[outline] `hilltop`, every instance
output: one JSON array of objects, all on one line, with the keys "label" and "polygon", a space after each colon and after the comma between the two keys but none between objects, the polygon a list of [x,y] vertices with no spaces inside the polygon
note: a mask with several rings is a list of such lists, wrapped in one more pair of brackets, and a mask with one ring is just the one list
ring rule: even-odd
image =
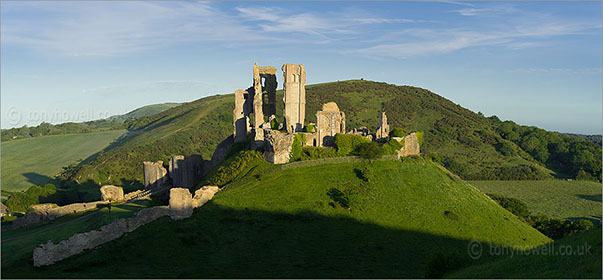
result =
[{"label": "hilltop", "polygon": [[[407,131],[425,131],[424,143],[421,149],[423,154],[440,163],[464,179],[481,180],[517,180],[583,176],[591,179],[601,179],[601,159],[595,155],[601,154],[601,147],[588,141],[532,127],[521,126],[509,121],[502,121],[495,117],[486,118],[425,89],[415,87],[360,80],[352,80],[306,86],[306,112],[316,112],[324,102],[334,101],[345,114],[348,127],[366,126],[373,131],[378,123],[379,112],[386,111],[391,127],[400,127]],[[201,154],[204,159],[210,159],[217,145],[232,134],[234,96],[229,94],[208,97],[180,105],[157,114],[126,122],[130,133],[120,143],[97,158],[75,170],[71,170],[60,177],[63,182],[92,185],[110,184],[139,186],[142,181],[141,162],[162,160],[165,164],[173,154]],[[282,118],[282,104],[277,104],[277,117]],[[315,121],[315,115],[307,114],[306,122]],[[282,99],[282,91],[277,91],[277,100]]]},{"label": "hilltop", "polygon": [[[17,266],[2,270],[3,277],[34,277],[43,273],[52,277],[101,278],[118,276],[128,278],[162,277],[167,278],[283,278],[325,278],[338,277],[381,278],[415,278],[430,275],[433,263],[438,255],[454,255],[464,262],[470,261],[466,253],[469,239],[506,246],[532,247],[547,243],[549,239],[501,207],[481,192],[431,161],[418,158],[409,158],[402,161],[351,162],[283,169],[259,158],[250,163],[240,177],[226,186],[211,202],[195,210],[192,217],[181,221],[174,221],[166,217],[141,227],[121,238],[105,244],[96,249],[67,259],[49,267],[35,269],[29,265]],[[28,262],[25,256],[18,263]]]}]

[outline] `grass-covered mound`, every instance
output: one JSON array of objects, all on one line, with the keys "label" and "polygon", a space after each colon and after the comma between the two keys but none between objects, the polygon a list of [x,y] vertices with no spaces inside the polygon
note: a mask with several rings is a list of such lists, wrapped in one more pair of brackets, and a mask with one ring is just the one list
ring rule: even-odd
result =
[{"label": "grass-covered mound", "polygon": [[425,277],[434,258],[439,254],[457,253],[467,262],[467,243],[472,239],[507,246],[536,246],[551,241],[499,206],[484,194],[431,162],[418,158],[399,161],[352,162],[286,169],[275,168],[255,173],[251,169],[243,176],[230,183],[207,204],[196,210],[191,218],[179,221],[162,218],[97,249],[44,268],[22,267],[14,269],[2,269],[3,277],[73,277],[96,278],[272,278],[276,277],[299,278],[375,278]]},{"label": "grass-covered mound", "polygon": [[567,237],[552,244],[545,245],[528,253],[511,256],[510,252],[493,261],[478,265],[468,267],[445,276],[452,278],[542,278],[556,279],[561,278],[569,279],[574,278],[584,278],[601,279],[602,275],[602,233],[600,225],[598,228],[573,236]]}]

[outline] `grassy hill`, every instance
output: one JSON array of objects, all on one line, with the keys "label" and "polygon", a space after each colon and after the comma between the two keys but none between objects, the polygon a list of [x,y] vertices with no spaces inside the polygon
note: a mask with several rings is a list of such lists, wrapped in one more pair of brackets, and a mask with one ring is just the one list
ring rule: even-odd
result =
[{"label": "grassy hill", "polygon": [[570,219],[583,218],[600,220],[602,216],[602,192],[600,183],[585,181],[545,180],[534,181],[529,180],[525,181],[470,181],[469,183],[475,186],[486,193],[492,193],[519,199],[525,202],[533,213],[541,213],[554,218]]},{"label": "grassy hill", "polygon": [[[556,176],[574,176],[579,170],[569,170],[567,166],[574,167],[588,166],[584,169],[593,173],[595,177],[600,177],[600,157],[593,156],[601,149],[592,142],[531,127],[521,127],[509,122],[502,122],[496,118],[487,118],[464,108],[436,94],[421,88],[358,80],[307,85],[306,123],[315,121],[314,113],[324,102],[335,101],[346,114],[348,128],[366,126],[374,131],[378,123],[379,112],[386,111],[391,127],[400,127],[408,131],[425,131],[422,153],[432,158],[465,179],[541,179]],[[145,160],[167,160],[174,154],[200,154],[208,160],[218,144],[232,134],[232,114],[234,99],[232,93],[204,98],[175,107],[154,115],[128,121],[129,137],[118,146],[79,169],[64,175],[65,180],[81,184],[93,184],[110,183],[120,185],[139,185],[142,180],[141,162]],[[282,104],[278,102],[277,115],[282,116]],[[543,155],[542,147],[550,147],[550,154]],[[584,155],[576,156],[577,151],[586,151]],[[283,91],[277,91],[279,101]]]},{"label": "grassy hill", "polygon": [[457,254],[464,261],[469,261],[466,252],[469,239],[506,246],[533,247],[551,241],[502,208],[481,192],[430,161],[417,158],[400,161],[352,162],[285,169],[260,162],[252,162],[238,180],[228,185],[209,203],[195,210],[192,217],[181,221],[161,218],[99,248],[65,260],[53,266],[38,269],[25,265],[14,268],[3,267],[2,277],[35,277],[41,275],[63,278],[109,278],[117,276],[127,278],[281,278],[388,278],[423,277],[429,274],[430,265],[438,255]]},{"label": "grassy hill", "polygon": [[62,167],[80,162],[80,161],[88,158],[107,147],[127,131],[123,130],[119,130],[79,134],[56,135],[16,140],[2,143],[1,171],[2,191],[16,191],[26,189],[32,185],[42,185],[49,182],[53,176],[61,172]]},{"label": "grassy hill", "polygon": [[162,103],[160,104],[154,104],[141,107],[134,110],[125,114],[121,115],[113,116],[106,119],[109,121],[126,122],[126,121],[138,119],[143,117],[157,114],[171,108],[181,105],[180,103]]},{"label": "grassy hill", "polygon": [[601,279],[602,275],[602,256],[601,227],[555,242],[553,246],[549,244],[535,249],[531,255],[510,255],[502,256],[494,261],[465,268],[445,276],[451,278],[474,278],[478,279],[493,278],[527,278],[560,279],[582,278]]}]

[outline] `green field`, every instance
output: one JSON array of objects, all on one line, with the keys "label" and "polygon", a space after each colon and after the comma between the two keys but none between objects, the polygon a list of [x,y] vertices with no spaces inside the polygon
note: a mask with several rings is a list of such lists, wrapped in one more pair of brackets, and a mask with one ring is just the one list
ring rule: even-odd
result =
[{"label": "green field", "polygon": [[[602,230],[599,228],[578,234],[535,249],[528,254],[511,255],[509,252],[493,261],[468,267],[447,275],[448,278],[472,278],[476,279],[497,278],[514,278],[518,279],[525,278],[562,279],[582,278],[601,279],[602,275],[602,244],[601,240]],[[488,248],[483,252],[488,253]]]},{"label": "green field", "polygon": [[[99,248],[62,261],[50,267],[35,269],[21,260],[16,268],[3,265],[2,277],[17,278],[46,276],[56,278],[283,278],[414,278],[426,276],[428,266],[435,255],[457,253],[467,259],[466,249],[469,240],[514,247],[519,246],[532,247],[550,242],[548,238],[515,217],[479,191],[431,162],[419,158],[399,161],[353,162],[294,168],[284,170],[245,168],[247,174],[226,187],[209,203],[195,210],[191,218],[179,221],[163,217]],[[331,188],[337,188],[348,195],[350,208],[336,205],[336,196],[329,195]],[[365,174],[368,182],[362,179]]]},{"label": "green field", "polygon": [[531,212],[536,213],[541,213],[551,217],[567,219],[584,218],[600,220],[602,216],[602,188],[600,183],[584,181],[546,180],[534,181],[531,180],[527,181],[470,181],[469,183],[486,193],[493,193],[519,199],[527,204]]},{"label": "green field", "polygon": [[125,133],[125,129],[112,131],[78,134],[56,135],[9,141],[1,144],[1,178],[2,190],[7,191],[17,191],[26,189],[32,185],[39,185],[47,183],[53,177],[61,171],[64,166],[84,160],[107,147],[119,137]]},{"label": "green field", "polygon": [[[149,201],[138,201],[136,202],[113,206],[110,214],[107,208],[92,211],[99,211],[100,213],[64,225],[44,232],[18,239],[3,242],[1,251],[2,261],[2,278],[5,278],[5,272],[18,270],[21,268],[31,268],[33,264],[32,257],[33,251],[37,245],[44,243],[50,240],[56,243],[70,237],[76,233],[97,229],[117,218],[124,218],[133,216],[139,210],[148,206]],[[92,212],[91,211],[76,214],[72,214],[58,218],[50,223],[16,230],[7,231],[2,233],[2,240],[8,239],[21,236],[40,231],[58,224],[65,223]],[[41,278],[48,277],[48,275],[39,274],[33,278]]]}]

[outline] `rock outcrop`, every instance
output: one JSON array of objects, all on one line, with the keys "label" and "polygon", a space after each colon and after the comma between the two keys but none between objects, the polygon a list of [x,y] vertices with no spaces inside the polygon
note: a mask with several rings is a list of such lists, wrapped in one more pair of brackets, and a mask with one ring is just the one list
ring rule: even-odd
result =
[{"label": "rock outcrop", "polygon": [[158,188],[163,187],[167,182],[168,178],[167,174],[168,174],[167,170],[163,166],[163,161],[151,162],[145,161],[143,163],[143,167],[144,183],[145,189]]},{"label": "rock outcrop", "polygon": [[275,130],[266,130],[265,139],[264,151],[263,155],[266,160],[274,164],[280,164],[289,162],[290,155],[294,138],[294,134],[290,133],[285,133]]},{"label": "rock outcrop", "polygon": [[102,200],[105,201],[123,201],[124,199],[124,192],[122,187],[115,186],[111,185],[105,185],[100,188],[101,196]]}]

